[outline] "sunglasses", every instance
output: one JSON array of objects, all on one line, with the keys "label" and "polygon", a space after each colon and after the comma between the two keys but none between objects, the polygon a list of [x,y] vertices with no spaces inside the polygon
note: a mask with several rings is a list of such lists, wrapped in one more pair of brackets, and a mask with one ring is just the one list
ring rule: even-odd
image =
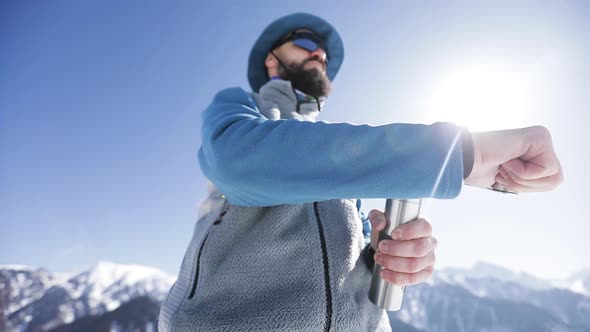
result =
[{"label": "sunglasses", "polygon": [[325,44],[318,36],[312,33],[306,32],[293,32],[288,34],[276,43],[272,48],[272,50],[290,41],[292,41],[295,46],[302,48],[310,52],[312,52],[320,48],[327,53],[327,48],[326,50]]}]

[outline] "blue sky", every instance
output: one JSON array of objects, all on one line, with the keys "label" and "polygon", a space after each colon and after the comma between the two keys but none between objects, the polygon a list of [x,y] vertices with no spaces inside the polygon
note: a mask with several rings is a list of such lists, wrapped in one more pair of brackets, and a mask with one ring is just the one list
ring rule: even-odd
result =
[{"label": "blue sky", "polygon": [[[340,1],[306,2],[248,1],[185,2],[127,1],[47,2],[7,1],[0,4],[0,229],[0,264],[23,264],[47,267],[56,271],[70,271],[88,266],[99,260],[152,265],[176,275],[190,236],[206,186],[195,156],[200,143],[200,113],[218,90],[232,85],[247,88],[246,67],[248,51],[262,29],[276,17],[303,10],[326,18],[341,32],[347,53],[321,118],[328,121],[378,124],[389,122],[430,123],[449,119],[449,112],[465,107],[459,117],[492,121],[495,128],[542,124],[551,129],[567,180],[556,192],[511,196],[466,187],[460,197],[451,201],[431,201],[426,210],[439,242],[437,267],[469,265],[479,259],[546,277],[557,277],[589,267],[587,237],[590,232],[585,194],[589,183],[588,131],[590,96],[590,6],[583,1],[481,2],[398,2],[384,1],[344,3]],[[493,93],[510,84],[482,85],[487,94],[471,104],[446,104],[433,97],[440,88],[452,85],[447,78],[468,68],[487,68],[485,73],[507,73],[525,82],[503,94]],[[517,102],[505,95],[516,89],[523,97]],[[383,201],[366,201],[366,207],[382,207]]]}]

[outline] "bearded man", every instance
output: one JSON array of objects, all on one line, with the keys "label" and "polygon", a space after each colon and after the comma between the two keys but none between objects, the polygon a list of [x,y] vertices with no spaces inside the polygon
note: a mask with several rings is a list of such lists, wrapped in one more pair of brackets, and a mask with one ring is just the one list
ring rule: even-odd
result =
[{"label": "bearded man", "polygon": [[[395,123],[375,126],[315,121],[331,91],[330,85],[344,60],[344,48],[340,36],[328,22],[314,15],[298,13],[280,18],[267,27],[254,44],[249,57],[248,79],[253,92],[230,87],[218,93],[203,114],[202,143],[198,156],[201,168],[212,184],[176,281],[161,309],[159,331],[391,331],[387,312],[370,302],[368,295],[373,263],[383,266],[381,277],[395,285],[410,285],[424,281],[432,275],[437,242],[432,236],[432,227],[424,217],[400,226],[391,234],[393,239],[365,244],[359,198],[455,198],[464,183],[484,187],[504,186],[514,191],[536,191],[552,189],[561,182],[562,173],[547,130],[541,127],[483,133],[472,133],[451,123],[437,123],[430,125]],[[385,227],[385,215],[374,209],[370,214],[372,240]]]}]

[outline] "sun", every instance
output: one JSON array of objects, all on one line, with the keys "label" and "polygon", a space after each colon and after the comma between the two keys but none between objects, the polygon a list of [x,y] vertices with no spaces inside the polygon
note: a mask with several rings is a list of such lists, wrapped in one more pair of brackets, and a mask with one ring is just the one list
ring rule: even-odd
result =
[{"label": "sun", "polygon": [[434,121],[448,121],[467,127],[473,131],[483,131],[517,127],[526,125],[529,102],[529,97],[527,91],[527,83],[523,74],[500,66],[486,65],[479,65],[475,66],[467,66],[444,73],[437,79],[433,81],[430,95],[426,99],[426,108],[428,113],[428,118]]}]

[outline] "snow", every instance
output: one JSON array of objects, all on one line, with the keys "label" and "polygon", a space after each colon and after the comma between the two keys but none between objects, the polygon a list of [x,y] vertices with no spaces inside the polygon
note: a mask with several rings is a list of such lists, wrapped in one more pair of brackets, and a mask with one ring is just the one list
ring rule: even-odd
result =
[{"label": "snow", "polygon": [[[8,322],[9,326],[25,326],[27,321],[32,319],[30,315],[40,305],[37,301],[44,296],[44,302],[57,301],[58,310],[57,317],[52,317],[42,323],[41,328],[49,328],[57,324],[72,322],[86,315],[97,314],[117,309],[120,305],[135,297],[145,295],[162,301],[176,279],[155,268],[136,265],[126,265],[102,261],[89,269],[75,274],[59,273],[54,274],[43,269],[20,265],[0,265],[0,272],[8,276],[11,290],[7,311],[8,315],[20,310],[24,310],[22,315],[15,316]],[[53,293],[58,296],[52,299]]]},{"label": "snow", "polygon": [[86,272],[84,272],[70,279],[70,281],[77,281],[86,285],[79,289],[79,296],[87,295],[90,306],[93,311],[97,311],[102,306],[109,311],[115,310],[123,303],[127,302],[131,296],[144,295],[148,295],[161,300],[169,290],[175,279],[158,269],[139,265],[126,265],[109,262],[99,261],[96,265]]},{"label": "snow", "polygon": [[588,296],[590,295],[588,292],[589,291],[585,288],[583,280],[576,280],[568,287],[571,291]]},{"label": "snow", "polygon": [[95,295],[99,296],[103,289],[115,283],[123,283],[127,285],[132,286],[140,282],[145,282],[150,279],[163,280],[173,283],[175,279],[160,270],[155,268],[137,265],[126,265],[109,262],[101,261],[90,270],[87,282],[94,285],[97,293]]},{"label": "snow", "polygon": [[70,323],[74,321],[75,317],[75,315],[73,311],[70,307],[65,305],[61,305],[59,308],[60,313],[62,317],[64,323]]},{"label": "snow", "polygon": [[0,270],[4,270],[21,271],[28,271],[33,272],[39,270],[39,268],[37,267],[33,267],[24,265],[10,264],[0,264]]},{"label": "snow", "polygon": [[586,296],[590,296],[590,271],[584,270],[573,274],[568,279],[556,280],[552,280],[550,281],[553,287],[562,289],[566,289],[579,294]]},{"label": "snow", "polygon": [[[468,279],[477,279],[490,278],[502,281],[515,283],[527,288],[540,290],[549,289],[555,287],[554,283],[538,278],[522,272],[514,272],[504,268],[488,263],[478,262],[470,268],[445,268],[438,272],[435,272],[435,277],[440,281],[458,285],[468,288]],[[486,294],[482,292],[478,295],[485,296]]]},{"label": "snow", "polygon": [[488,294],[487,290],[483,288],[477,290],[473,293],[476,295],[481,298],[483,298],[487,296]]},{"label": "snow", "polygon": [[[13,302],[9,302],[8,313],[29,306],[38,299],[50,287],[61,287],[60,293],[67,292],[66,300],[59,303],[59,318],[44,323],[50,326],[58,321],[67,322],[74,321],[85,315],[116,310],[120,305],[137,296],[147,295],[153,298],[162,299],[176,279],[155,268],[138,265],[127,265],[110,262],[101,261],[90,268],[75,274],[54,274],[41,269],[17,265],[1,266],[0,271],[9,269],[8,274],[15,285]],[[488,264],[478,264],[469,269],[448,268],[435,271],[434,276],[424,284],[425,288],[415,287],[404,299],[405,303],[398,317],[403,321],[418,328],[426,329],[444,326],[448,323],[454,323],[457,317],[450,315],[441,317],[441,321],[429,321],[427,307],[418,300],[419,295],[430,294],[427,299],[439,303],[441,312],[448,312],[453,302],[446,298],[438,299],[437,294],[423,293],[428,292],[429,286],[436,286],[441,283],[446,283],[461,286],[479,297],[522,298],[527,294],[526,290],[542,286],[553,287],[558,284],[562,288],[587,295],[590,282],[590,273],[586,272],[577,274],[567,279],[556,281],[537,279],[528,275],[514,272]],[[459,330],[465,330],[470,328],[469,318],[456,321]],[[42,282],[39,291],[26,293],[33,283],[35,277]],[[589,312],[590,301],[583,301],[578,304],[578,312]],[[31,320],[30,312],[25,312],[19,323],[21,327]],[[489,316],[495,322],[498,318],[496,311],[490,311]],[[114,324],[111,328],[116,331],[121,327]],[[557,311],[552,314],[558,317],[561,312]],[[503,282],[490,282],[492,278]],[[565,321],[569,316],[559,317]],[[33,272],[34,278],[27,272]]]},{"label": "snow", "polygon": [[111,301],[106,303],[106,307],[107,311],[112,311],[118,308],[121,304],[121,302],[119,301]]}]

